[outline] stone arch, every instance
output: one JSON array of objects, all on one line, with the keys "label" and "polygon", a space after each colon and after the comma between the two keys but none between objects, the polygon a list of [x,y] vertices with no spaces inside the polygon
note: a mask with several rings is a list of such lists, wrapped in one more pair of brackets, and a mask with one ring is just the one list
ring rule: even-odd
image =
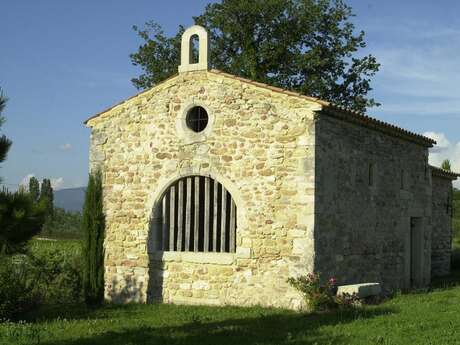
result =
[{"label": "stone arch", "polygon": [[[175,185],[175,199],[176,207],[178,207],[178,187],[177,183],[181,180],[183,181],[182,189],[188,188],[184,179],[191,179],[190,183],[195,184],[194,178],[209,179],[210,183],[214,183],[219,184],[218,195],[221,199],[224,190],[228,193],[226,212],[230,212],[229,206],[232,201],[235,208],[235,226],[233,242],[233,249],[229,244],[224,252],[234,252],[239,244],[241,233],[246,227],[245,207],[238,188],[228,179],[219,174],[208,172],[200,172],[199,169],[190,169],[186,171],[179,171],[173,176],[164,177],[158,184],[159,186],[150,199],[151,212],[148,241],[148,253],[167,251],[171,250],[168,243],[168,248],[164,248],[163,236],[158,236],[159,232],[163,234],[166,230],[163,221],[163,201],[166,194],[171,191],[171,186]],[[177,210],[175,214],[175,235],[177,240],[177,230],[178,217]],[[222,225],[221,212],[219,210],[218,222]],[[211,242],[208,252],[213,252],[213,243]],[[203,188],[204,181],[201,179],[199,188]],[[230,216],[227,214],[227,226],[229,226]],[[203,246],[200,242],[198,251],[202,251]],[[189,251],[195,251],[192,244]],[[177,247],[173,245],[173,250],[177,252]],[[182,222],[186,222],[184,213]],[[203,221],[200,221],[199,226],[203,226]],[[191,224],[191,231],[193,231],[194,224]],[[218,207],[222,207],[222,203],[219,203]],[[167,205],[168,211],[170,210],[170,205]],[[165,202],[170,202],[171,195],[167,201]],[[225,239],[229,241],[229,235]],[[220,241],[216,244],[220,247]],[[184,251],[184,243],[181,250]],[[216,252],[222,252],[219,248]],[[167,225],[169,230],[170,223]],[[213,192],[213,186],[210,192]],[[195,201],[192,198],[191,202]],[[213,228],[213,223],[210,227]]]},{"label": "stone arch", "polygon": [[[183,33],[181,43],[181,64],[178,69],[180,73],[189,71],[200,70],[208,70],[208,50],[209,46],[208,37],[207,31],[202,27],[198,25],[195,25],[190,27]],[[198,63],[192,63],[192,37],[198,36],[199,47],[198,52]]]}]

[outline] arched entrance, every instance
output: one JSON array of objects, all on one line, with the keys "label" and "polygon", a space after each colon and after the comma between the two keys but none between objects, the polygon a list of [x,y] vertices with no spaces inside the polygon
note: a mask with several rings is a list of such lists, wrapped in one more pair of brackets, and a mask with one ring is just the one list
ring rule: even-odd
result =
[{"label": "arched entrance", "polygon": [[236,245],[237,211],[235,203],[231,195],[222,184],[210,177],[195,175],[181,178],[172,183],[167,189],[154,207],[154,214],[152,231],[150,235],[153,241],[154,249],[159,251],[202,252],[235,252]]}]

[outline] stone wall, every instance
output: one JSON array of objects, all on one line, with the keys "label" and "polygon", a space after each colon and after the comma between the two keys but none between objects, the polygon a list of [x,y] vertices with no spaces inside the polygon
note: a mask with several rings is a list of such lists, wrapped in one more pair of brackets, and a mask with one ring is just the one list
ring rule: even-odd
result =
[{"label": "stone wall", "polygon": [[[381,282],[386,289],[410,287],[410,217],[421,217],[423,225],[423,271],[418,279],[417,285],[427,284],[430,280],[431,196],[431,185],[429,169],[427,169],[427,149],[414,143],[392,137],[371,129],[339,120],[322,113],[316,124],[316,144],[315,167],[316,173],[315,216],[315,269],[324,275],[337,277],[339,284],[370,282]],[[404,185],[401,189],[401,173]],[[374,182],[369,183],[370,177]]]},{"label": "stone wall", "polygon": [[[123,302],[158,300],[175,303],[188,303],[281,306],[296,307],[301,303],[299,294],[285,283],[288,277],[313,271],[314,246],[313,237],[315,180],[314,173],[315,135],[314,113],[321,108],[318,104],[210,72],[202,71],[183,73],[116,106],[87,122],[92,129],[90,158],[92,170],[101,168],[104,179],[104,203],[106,218],[105,265],[106,299]],[[156,203],[170,184],[178,178],[195,174],[210,176],[224,185],[234,199],[238,209],[237,246],[236,253],[183,253],[154,251],[149,243],[152,211]],[[210,124],[203,133],[192,133],[184,124],[185,112],[193,105],[201,105],[209,112]]]},{"label": "stone wall", "polygon": [[452,244],[452,183],[451,179],[434,175],[432,177],[432,185],[433,189],[432,200],[432,247],[431,257],[432,265],[432,276],[440,276],[450,274]]}]

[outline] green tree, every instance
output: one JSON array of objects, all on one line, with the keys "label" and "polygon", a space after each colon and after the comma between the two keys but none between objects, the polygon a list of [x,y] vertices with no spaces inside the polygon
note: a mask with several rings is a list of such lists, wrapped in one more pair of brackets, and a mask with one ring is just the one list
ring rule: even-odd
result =
[{"label": "green tree", "polygon": [[90,175],[85,196],[85,201],[83,209],[84,252],[83,257],[85,262],[83,270],[83,289],[86,303],[89,305],[95,305],[103,302],[104,290],[104,272],[103,261],[104,255],[103,246],[105,226],[105,218],[103,212],[102,177],[100,172]]},{"label": "green tree", "polygon": [[29,192],[31,196],[34,201],[38,201],[40,196],[40,185],[38,179],[34,177],[31,177],[29,181]]},{"label": "green tree", "polygon": [[443,169],[449,171],[451,171],[451,164],[449,159],[446,159],[442,162],[441,167]]},{"label": "green tree", "polygon": [[[363,31],[355,33],[355,28],[350,19],[353,15],[352,9],[341,0],[222,0],[221,3],[208,4],[202,15],[193,18],[195,23],[207,28],[210,38],[210,62],[212,67],[247,78],[324,99],[340,105],[360,111],[379,104],[367,96],[371,89],[370,82],[380,66],[373,55],[359,56],[358,51],[366,46]],[[180,58],[180,43],[184,27],[180,25],[177,35],[168,38],[159,25],[153,22],[147,22],[145,29],[133,27],[144,42],[135,53],[130,55],[133,64],[142,67],[143,73],[138,77],[131,80],[138,89],[148,88],[176,73]]]},{"label": "green tree", "polygon": [[[0,192],[0,254],[11,254],[22,250],[27,241],[33,236],[40,232],[44,221],[44,217],[43,204],[34,202],[28,193],[21,190],[15,193],[12,193],[3,188]],[[0,163],[6,159],[8,151],[12,143],[4,134],[0,138]],[[7,100],[0,87],[0,128],[5,120],[2,113],[5,108]]]},{"label": "green tree", "polygon": [[[12,144],[12,143],[5,135],[1,135],[3,136],[0,136],[0,163],[4,161],[7,157],[7,154]],[[2,116],[3,111],[6,107],[7,99],[4,95],[3,91],[0,87],[0,130],[6,119]],[[1,179],[0,177],[0,181],[1,183]]]},{"label": "green tree", "polygon": [[43,227],[42,234],[46,236],[51,236],[55,238],[75,238],[82,239],[82,216],[81,212],[73,212],[67,211],[62,208],[55,207],[54,210],[53,218],[48,218],[45,223]]},{"label": "green tree", "polygon": [[42,203],[37,203],[31,198],[30,194],[23,192],[12,193],[4,189],[0,193],[0,254],[11,254],[23,251],[28,240],[40,232],[42,228],[45,218],[45,205]]},{"label": "green tree", "polygon": [[39,199],[42,202],[46,205],[46,210],[47,216],[51,218],[53,217],[54,209],[54,196],[53,189],[51,185],[51,181],[48,179],[43,179],[42,181],[40,195]]}]

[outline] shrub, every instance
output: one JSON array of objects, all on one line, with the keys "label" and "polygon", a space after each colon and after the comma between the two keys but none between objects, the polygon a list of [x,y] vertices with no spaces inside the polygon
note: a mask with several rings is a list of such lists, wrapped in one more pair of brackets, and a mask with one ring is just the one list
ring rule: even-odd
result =
[{"label": "shrub", "polygon": [[40,268],[40,275],[37,283],[42,291],[42,299],[44,303],[53,304],[71,303],[80,302],[82,299],[82,277],[81,266],[82,262],[81,251],[80,247],[49,245],[40,241],[39,243],[35,243],[31,249],[30,254],[30,259],[35,267]]},{"label": "shrub", "polygon": [[326,283],[322,284],[320,280],[320,274],[310,273],[305,276],[301,276],[297,278],[289,278],[288,283],[302,293],[308,308],[311,311],[318,311],[327,310],[335,307],[336,305],[335,299],[336,283],[335,278],[330,278]]},{"label": "shrub", "polygon": [[73,303],[82,301],[81,250],[79,245],[58,245],[54,242],[48,243],[44,241],[32,241],[28,255],[0,256],[0,319],[17,319],[42,303],[51,304]]},{"label": "shrub", "polygon": [[4,256],[0,257],[0,319],[14,319],[35,307],[41,300],[40,291],[37,286],[38,274],[39,272],[26,255],[18,255],[16,256]]},{"label": "shrub", "polygon": [[361,305],[361,301],[356,294],[348,294],[336,295],[337,290],[336,279],[332,277],[324,283],[321,283],[320,273],[310,273],[305,276],[301,276],[297,278],[289,278],[288,283],[302,293],[307,306],[310,311],[322,311],[340,308],[341,309],[346,309],[355,307]]},{"label": "shrub", "polygon": [[55,208],[54,211],[53,217],[48,217],[43,226],[43,231],[42,229],[41,235],[49,238],[68,239],[82,239],[82,214],[79,212],[71,212],[61,208]]},{"label": "shrub", "polygon": [[348,309],[360,306],[362,305],[362,300],[354,293],[352,294],[344,293],[334,297],[335,306],[340,309]]}]

